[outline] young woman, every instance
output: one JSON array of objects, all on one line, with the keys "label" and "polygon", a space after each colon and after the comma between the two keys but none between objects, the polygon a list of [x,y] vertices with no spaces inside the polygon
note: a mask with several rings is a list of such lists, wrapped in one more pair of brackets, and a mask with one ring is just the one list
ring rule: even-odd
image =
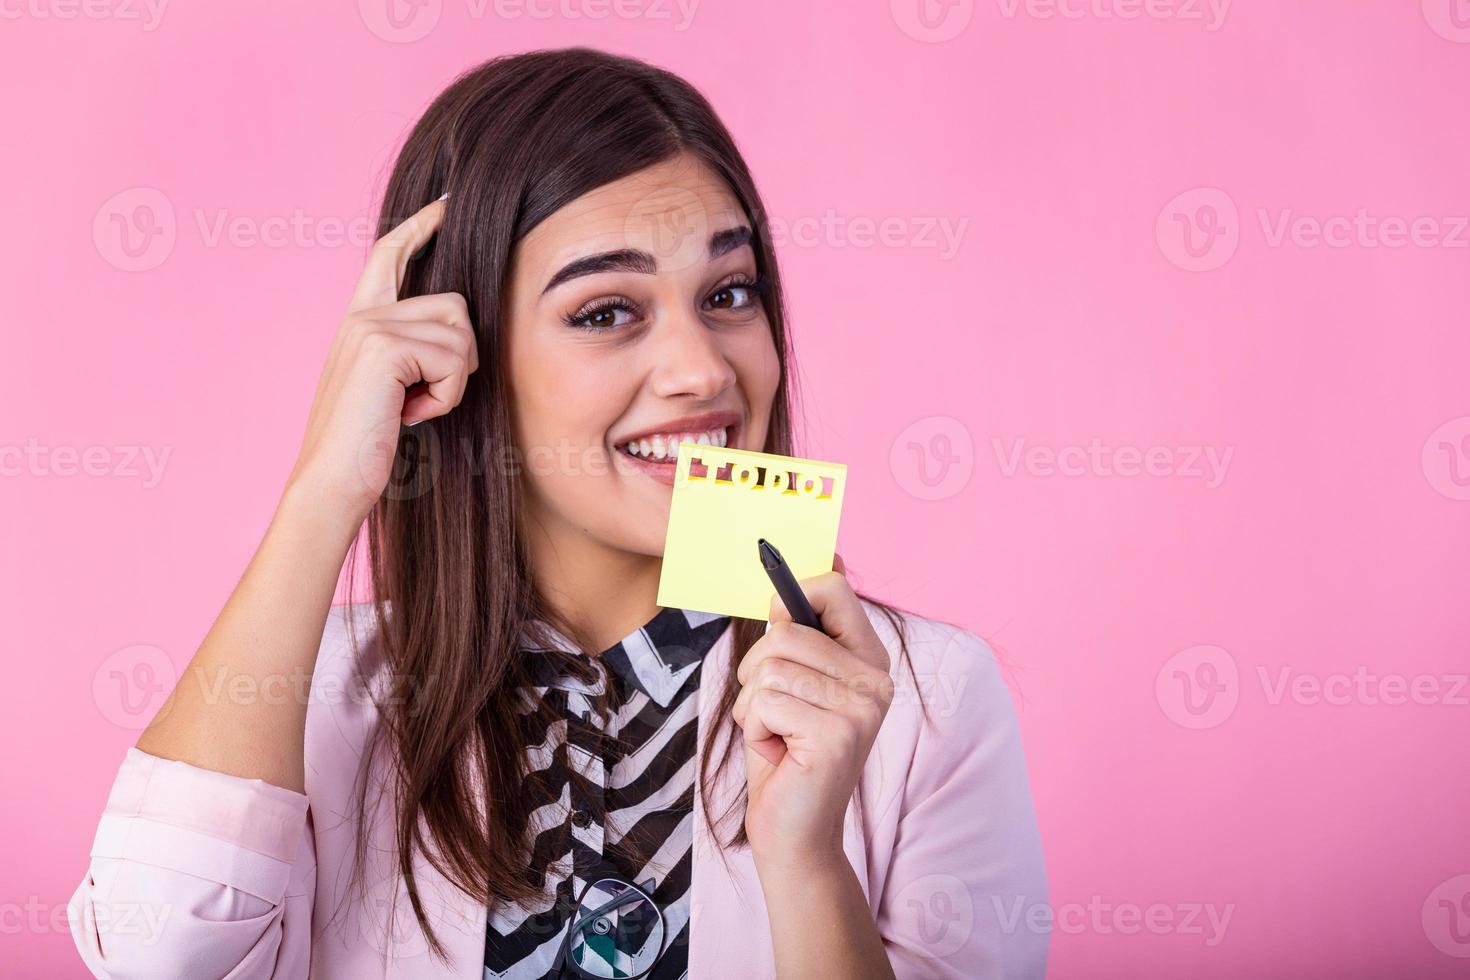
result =
[{"label": "young woman", "polygon": [[[763,206],[733,141],[704,98],[679,78],[640,62],[575,48],[496,59],[461,77],[432,104],[406,141],[385,193],[381,228],[321,376],[299,457],[259,550],[168,701],[120,766],[73,909],[76,943],[96,976],[165,978],[896,977],[1041,977],[1048,940],[1035,912],[1047,899],[1039,839],[1013,708],[990,651],[976,635],[854,594],[842,568],[801,582],[825,629],[799,627],[773,594],[769,625],[656,605],[676,443],[683,439],[793,455],[791,373],[781,287]],[[331,608],[335,584],[365,521],[374,601]]]}]

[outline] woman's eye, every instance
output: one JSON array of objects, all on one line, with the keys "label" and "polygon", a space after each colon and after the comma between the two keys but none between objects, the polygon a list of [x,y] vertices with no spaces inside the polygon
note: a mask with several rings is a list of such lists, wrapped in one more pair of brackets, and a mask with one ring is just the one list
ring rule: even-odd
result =
[{"label": "woman's eye", "polygon": [[711,307],[717,309],[733,309],[750,305],[752,291],[751,287],[743,284],[732,284],[732,285],[720,288],[713,293],[708,301]]},{"label": "woman's eye", "polygon": [[612,327],[620,324],[618,316],[620,311],[616,309],[603,309],[589,314],[583,321],[587,326],[604,327]]},{"label": "woman's eye", "polygon": [[593,331],[608,330],[627,324],[635,318],[635,311],[622,301],[614,300],[610,302],[595,304],[568,318],[568,323],[574,326]]}]

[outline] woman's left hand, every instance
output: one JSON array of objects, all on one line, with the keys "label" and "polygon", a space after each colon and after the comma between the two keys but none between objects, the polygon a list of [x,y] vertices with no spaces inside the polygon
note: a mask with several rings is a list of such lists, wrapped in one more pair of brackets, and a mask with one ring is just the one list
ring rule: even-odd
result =
[{"label": "woman's left hand", "polygon": [[889,656],[846,578],[841,555],[836,556],[833,572],[801,580],[801,586],[827,633],[796,624],[778,596],[773,596],[769,631],[750,648],[736,672],[742,688],[733,707],[733,719],[742,728],[749,798],[744,824],[757,862],[772,860],[789,869],[807,862],[828,862],[842,854],[842,824],[846,807],[893,696]]}]

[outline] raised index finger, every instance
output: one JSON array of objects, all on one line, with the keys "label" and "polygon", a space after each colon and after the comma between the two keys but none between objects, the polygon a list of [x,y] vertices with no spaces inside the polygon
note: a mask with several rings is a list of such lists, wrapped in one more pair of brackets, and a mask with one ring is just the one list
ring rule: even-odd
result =
[{"label": "raised index finger", "polygon": [[408,262],[412,256],[430,240],[442,223],[446,208],[445,200],[436,200],[420,210],[376,241],[373,245],[349,306],[349,312],[389,305],[397,301]]}]

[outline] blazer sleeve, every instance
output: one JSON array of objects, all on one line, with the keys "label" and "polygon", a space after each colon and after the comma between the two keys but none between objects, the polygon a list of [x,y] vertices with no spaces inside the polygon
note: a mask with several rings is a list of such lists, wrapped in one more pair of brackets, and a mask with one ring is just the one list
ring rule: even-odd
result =
[{"label": "blazer sleeve", "polygon": [[309,968],[311,911],[315,887],[315,853],[306,796],[259,780],[233,776],[158,757],[130,748],[116,777],[94,839],[89,866],[69,905],[71,932],[86,965],[96,977],[113,980],[187,978],[306,980]]},{"label": "blazer sleeve", "polygon": [[1050,936],[1048,892],[1042,848],[1014,705],[990,647],[972,632],[956,631],[938,652],[915,663],[921,683],[917,689],[902,664],[896,674],[896,697],[907,696],[928,707],[931,721],[921,719],[913,760],[898,802],[900,809],[895,845],[878,909],[877,924],[898,980],[991,980],[1044,977]]}]

